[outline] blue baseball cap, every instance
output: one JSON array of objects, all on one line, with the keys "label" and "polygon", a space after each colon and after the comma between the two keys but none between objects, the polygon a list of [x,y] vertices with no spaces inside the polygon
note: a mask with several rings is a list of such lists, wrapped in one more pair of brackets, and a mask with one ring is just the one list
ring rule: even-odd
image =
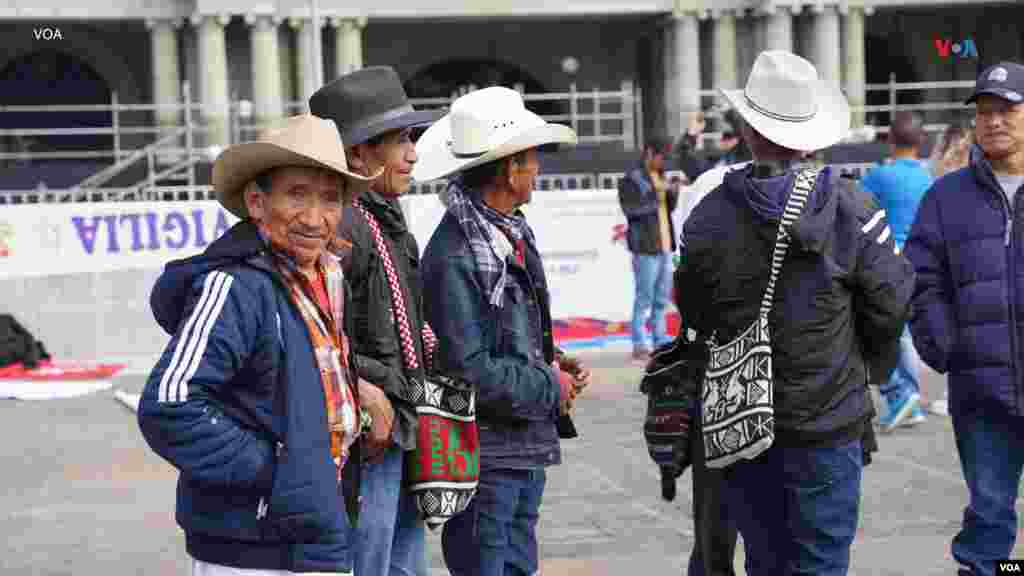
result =
[{"label": "blue baseball cap", "polygon": [[1012,62],[1004,61],[985,69],[977,79],[975,90],[965,103],[969,104],[975,101],[980,95],[989,94],[1000,97],[1015,104],[1024,102],[1024,65]]}]

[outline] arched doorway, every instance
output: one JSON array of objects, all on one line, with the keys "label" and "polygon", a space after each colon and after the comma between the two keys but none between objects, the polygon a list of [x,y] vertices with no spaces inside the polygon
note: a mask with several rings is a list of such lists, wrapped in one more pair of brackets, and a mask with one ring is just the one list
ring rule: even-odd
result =
[{"label": "arched doorway", "polygon": [[[110,105],[111,91],[107,81],[90,66],[74,55],[56,50],[40,50],[22,56],[9,62],[0,72],[0,105],[7,106],[25,105],[42,106],[67,105]],[[112,126],[112,112],[99,111],[84,111],[2,112],[0,122],[5,128],[18,129],[77,128]],[[38,152],[53,151],[108,150],[113,147],[111,135],[46,135],[42,136],[5,137],[1,144],[4,151]]]},{"label": "arched doorway", "polygon": [[[526,94],[545,93],[545,87],[531,75],[517,66],[501,61],[489,59],[450,59],[427,66],[411,77],[405,84],[405,89],[410,98],[448,98],[454,92],[471,85],[481,88],[498,85],[513,88],[518,84],[522,85]],[[546,101],[527,101],[527,108],[540,115],[564,114],[559,103]]]}]

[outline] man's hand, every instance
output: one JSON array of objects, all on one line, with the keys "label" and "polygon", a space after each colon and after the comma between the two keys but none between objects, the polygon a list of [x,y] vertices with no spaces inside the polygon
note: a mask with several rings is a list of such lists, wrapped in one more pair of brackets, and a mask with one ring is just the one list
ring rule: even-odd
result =
[{"label": "man's hand", "polygon": [[359,400],[361,405],[368,410],[372,418],[372,423],[369,431],[366,435],[365,442],[366,460],[374,461],[382,457],[386,449],[390,446],[395,414],[392,404],[380,388],[360,379],[358,383]]}]

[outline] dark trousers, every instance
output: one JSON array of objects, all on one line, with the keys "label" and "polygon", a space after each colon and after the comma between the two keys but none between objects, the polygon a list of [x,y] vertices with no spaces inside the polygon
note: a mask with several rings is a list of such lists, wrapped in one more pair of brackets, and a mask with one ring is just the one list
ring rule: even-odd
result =
[{"label": "dark trousers", "polygon": [[536,531],[543,494],[546,483],[546,471],[542,468],[530,470],[504,470],[486,469],[481,472],[478,492],[466,510],[447,521],[442,532],[442,550],[447,568],[453,576],[532,576],[539,571],[538,547]]},{"label": "dark trousers", "polygon": [[840,446],[807,448],[774,445],[755,459],[736,463],[726,470],[722,484],[722,497],[731,517],[743,536],[746,555],[746,573],[751,576],[846,576],[850,560],[850,549],[858,525],[863,449],[861,440]]},{"label": "dark trousers", "polygon": [[1024,464],[1024,418],[1008,415],[998,410],[982,410],[968,414],[953,414],[952,421],[961,463],[970,496],[969,503],[964,512],[962,526],[952,544],[952,553],[959,566],[959,575],[989,576],[994,574],[996,561],[1008,558],[1014,546],[1018,529],[1017,516],[1015,506]]},{"label": "dark trousers", "polygon": [[735,576],[734,562],[737,539],[737,528],[726,512],[721,492],[723,471],[714,469],[708,469],[704,464],[704,452],[699,414],[698,410],[691,432],[691,472],[693,479],[693,492],[695,535],[695,543],[689,560],[688,576]]}]

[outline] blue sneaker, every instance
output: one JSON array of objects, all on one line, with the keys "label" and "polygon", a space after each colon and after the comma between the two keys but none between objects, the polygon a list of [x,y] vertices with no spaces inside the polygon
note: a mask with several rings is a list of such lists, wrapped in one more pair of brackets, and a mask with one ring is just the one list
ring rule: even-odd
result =
[{"label": "blue sneaker", "polygon": [[913,427],[923,423],[927,420],[925,414],[919,402],[913,409],[908,418],[899,425],[902,427]]},{"label": "blue sneaker", "polygon": [[910,417],[915,409],[919,406],[920,396],[917,392],[913,392],[900,398],[894,403],[889,405],[889,410],[887,414],[878,421],[883,432],[890,433],[894,430]]}]

